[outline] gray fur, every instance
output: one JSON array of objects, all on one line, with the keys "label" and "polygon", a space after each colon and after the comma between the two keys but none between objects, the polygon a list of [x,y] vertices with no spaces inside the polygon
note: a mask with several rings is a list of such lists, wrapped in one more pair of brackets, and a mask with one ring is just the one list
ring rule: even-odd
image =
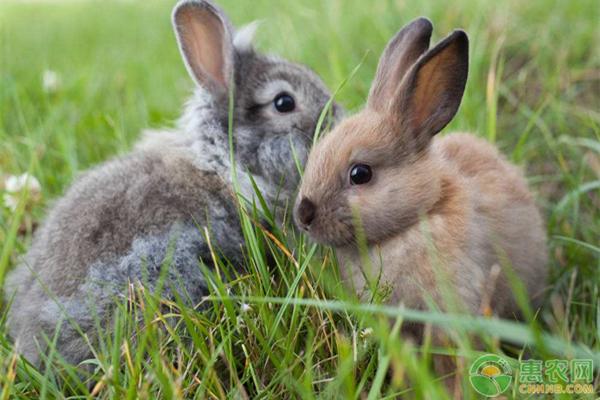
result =
[{"label": "gray fur", "polygon": [[[207,285],[199,267],[200,260],[211,268],[211,258],[202,231],[207,228],[214,246],[235,265],[241,264],[243,242],[233,190],[227,131],[228,123],[228,100],[196,76],[200,86],[188,103],[176,129],[169,131],[147,132],[130,154],[103,164],[83,174],[56,203],[35,235],[31,248],[20,264],[7,278],[5,293],[12,306],[9,312],[8,327],[17,349],[35,364],[39,364],[38,349],[45,350],[44,334],[50,337],[62,322],[57,348],[68,361],[77,363],[91,356],[90,348],[74,326],[79,327],[94,344],[94,318],[109,320],[114,299],[126,295],[128,284],[141,282],[151,290],[155,289],[161,266],[168,260],[164,296],[172,298],[174,289],[192,304],[197,304],[207,292]],[[292,197],[298,178],[290,144],[292,143],[301,162],[305,161],[319,115],[331,95],[316,75],[307,68],[255,52],[244,39],[242,47],[233,54],[235,85],[234,133],[236,165],[243,195],[250,199],[254,195],[247,172],[251,174],[271,207],[286,205]],[[279,114],[265,97],[275,95],[282,90],[289,92],[296,100],[299,109],[289,114]],[[183,1],[175,8],[208,6],[205,1]],[[227,17],[211,5],[207,10],[214,13],[230,29]],[[334,105],[333,116],[338,118],[342,111]],[[167,256],[170,243],[174,251],[171,260]]]}]

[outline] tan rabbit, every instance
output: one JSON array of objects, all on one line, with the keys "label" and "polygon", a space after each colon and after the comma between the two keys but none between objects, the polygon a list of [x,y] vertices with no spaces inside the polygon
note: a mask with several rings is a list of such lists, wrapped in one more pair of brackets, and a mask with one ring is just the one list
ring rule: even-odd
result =
[{"label": "tan rabbit", "polygon": [[[388,44],[381,58],[365,109],[343,121],[320,141],[310,154],[295,207],[296,223],[315,240],[333,246],[340,260],[343,279],[358,290],[364,289],[369,276],[392,288],[391,302],[422,310],[435,303],[440,309],[479,313],[485,298],[490,299],[489,310],[503,318],[520,315],[506,271],[513,271],[527,289],[534,308],[539,306],[547,274],[546,238],[542,219],[522,173],[502,156],[494,146],[472,135],[454,134],[432,140],[450,121],[457,111],[465,88],[468,70],[468,37],[462,30],[455,31],[428,51],[432,25],[427,19],[419,18],[403,28]],[[370,271],[362,265],[357,243],[357,219],[366,239],[372,267]]]}]

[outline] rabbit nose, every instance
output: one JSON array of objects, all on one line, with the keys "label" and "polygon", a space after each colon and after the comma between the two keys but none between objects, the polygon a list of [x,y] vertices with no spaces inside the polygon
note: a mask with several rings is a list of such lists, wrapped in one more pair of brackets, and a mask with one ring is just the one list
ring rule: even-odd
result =
[{"label": "rabbit nose", "polygon": [[316,213],[316,206],[312,201],[305,197],[303,197],[298,206],[296,212],[297,218],[301,224],[307,227],[311,224],[315,217]]}]

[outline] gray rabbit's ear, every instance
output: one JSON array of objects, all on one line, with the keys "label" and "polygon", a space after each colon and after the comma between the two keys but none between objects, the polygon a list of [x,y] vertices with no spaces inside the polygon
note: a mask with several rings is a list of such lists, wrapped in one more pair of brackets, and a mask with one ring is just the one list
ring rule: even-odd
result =
[{"label": "gray rabbit's ear", "polygon": [[226,16],[219,8],[207,1],[195,0],[183,0],[176,5],[173,12],[172,20],[179,47],[186,66],[193,79],[202,87],[206,89],[214,95],[221,96],[228,94],[230,85],[233,81],[234,59],[234,48],[231,34],[232,30],[231,24]]},{"label": "gray rabbit's ear", "polygon": [[253,41],[257,30],[260,24],[260,21],[256,20],[243,26],[235,33],[233,41],[235,49],[241,52],[253,50]]},{"label": "gray rabbit's ear", "polygon": [[388,43],[380,59],[375,77],[372,84],[368,99],[368,106],[377,111],[385,111],[404,76],[409,69],[428,48],[433,28],[431,23],[428,19],[421,17],[408,24],[399,31]]}]

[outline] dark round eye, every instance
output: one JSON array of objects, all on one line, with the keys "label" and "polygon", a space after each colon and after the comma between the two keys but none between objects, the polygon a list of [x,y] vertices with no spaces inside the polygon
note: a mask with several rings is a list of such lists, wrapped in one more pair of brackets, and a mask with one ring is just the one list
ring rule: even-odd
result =
[{"label": "dark round eye", "polygon": [[283,92],[278,94],[275,98],[273,102],[275,107],[278,112],[283,113],[287,113],[293,111],[295,108],[295,101],[293,97],[287,93]]},{"label": "dark round eye", "polygon": [[367,183],[371,180],[372,176],[372,172],[371,167],[365,164],[356,164],[351,168],[350,172],[350,176],[351,184],[358,185]]}]

